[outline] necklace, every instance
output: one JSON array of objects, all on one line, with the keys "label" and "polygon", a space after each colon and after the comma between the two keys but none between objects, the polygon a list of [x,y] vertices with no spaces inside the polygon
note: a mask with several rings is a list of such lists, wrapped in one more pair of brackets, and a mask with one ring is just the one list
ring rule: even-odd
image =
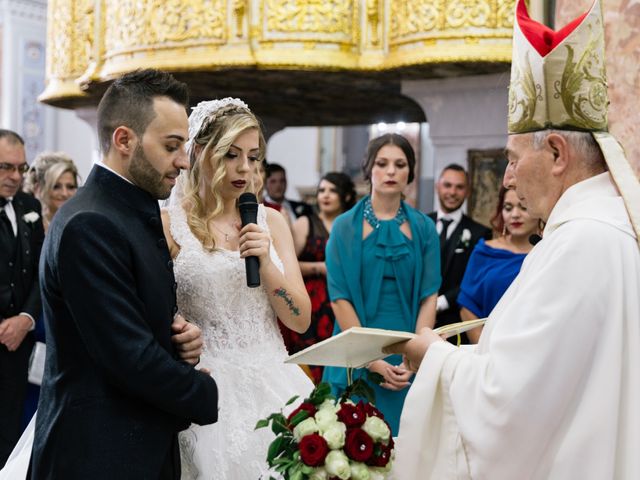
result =
[{"label": "necklace", "polygon": [[224,235],[224,238],[225,242],[229,242],[229,237],[233,238],[238,236],[236,235],[230,234],[224,231],[217,226],[214,221],[211,221],[211,223],[216,230],[217,230]]},{"label": "necklace", "polygon": [[[370,196],[365,200],[364,209],[364,217],[373,229],[377,229],[379,226],[381,221],[376,216],[373,210]],[[406,217],[404,213],[401,204],[394,218],[388,221],[395,221],[398,225],[402,225],[406,221]]]}]

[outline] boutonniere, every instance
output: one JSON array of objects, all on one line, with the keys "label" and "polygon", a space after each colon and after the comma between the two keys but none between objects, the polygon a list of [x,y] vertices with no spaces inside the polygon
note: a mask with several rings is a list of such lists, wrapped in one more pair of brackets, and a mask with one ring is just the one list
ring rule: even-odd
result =
[{"label": "boutonniere", "polygon": [[298,205],[295,209],[295,211],[296,215],[300,215],[302,214],[304,210],[304,206],[302,205]]},{"label": "boutonniere", "polygon": [[40,217],[40,216],[36,211],[32,211],[27,213],[22,217],[25,222],[28,223],[33,223],[37,221]]},{"label": "boutonniere", "polygon": [[460,240],[460,244],[464,246],[464,247],[468,249],[471,238],[471,233],[469,229],[464,229],[461,236]]}]

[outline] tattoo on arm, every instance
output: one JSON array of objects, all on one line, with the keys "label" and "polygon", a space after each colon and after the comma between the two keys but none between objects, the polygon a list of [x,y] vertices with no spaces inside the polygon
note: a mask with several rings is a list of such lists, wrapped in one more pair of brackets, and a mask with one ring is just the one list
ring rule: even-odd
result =
[{"label": "tattoo on arm", "polygon": [[284,288],[278,288],[273,291],[273,295],[277,297],[281,297],[287,305],[290,310],[294,316],[299,316],[300,312],[299,308],[295,305],[291,296]]}]

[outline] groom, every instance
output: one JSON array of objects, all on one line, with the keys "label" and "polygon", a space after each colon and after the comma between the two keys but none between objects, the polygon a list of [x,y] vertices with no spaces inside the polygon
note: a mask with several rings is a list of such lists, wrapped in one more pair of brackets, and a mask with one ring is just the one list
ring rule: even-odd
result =
[{"label": "groom", "polygon": [[194,423],[207,425],[217,420],[217,386],[209,375],[194,368],[201,347],[200,330],[176,315],[176,288],[171,259],[163,233],[157,199],[167,198],[180,171],[188,165],[184,144],[188,136],[187,87],[165,72],[146,70],[128,74],[112,83],[98,106],[98,133],[104,161],[93,168],[84,188],[59,211],[50,226],[43,250],[40,274],[48,347],[29,476],[34,479],[180,479],[180,459],[176,433]]}]

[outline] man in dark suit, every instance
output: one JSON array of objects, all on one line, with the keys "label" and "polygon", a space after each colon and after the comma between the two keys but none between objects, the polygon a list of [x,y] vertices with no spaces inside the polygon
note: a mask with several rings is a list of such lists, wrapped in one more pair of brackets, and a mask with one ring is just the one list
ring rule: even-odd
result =
[{"label": "man in dark suit", "polygon": [[[40,273],[47,338],[47,356],[36,424],[30,479],[180,479],[180,464],[177,433],[191,423],[208,424],[217,421],[217,387],[208,373],[193,368],[201,349],[200,329],[174,317],[177,312],[173,266],[163,232],[157,200],[167,198],[181,169],[188,165],[184,144],[188,136],[187,114],[188,96],[186,86],[165,72],[146,70],[130,73],[112,83],[98,106],[98,131],[104,161],[94,167],[83,188],[59,210],[51,223],[44,247]],[[185,339],[190,328],[197,330],[197,338]]]},{"label": "man in dark suit", "polygon": [[266,194],[264,200],[265,205],[275,207],[279,210],[285,210],[292,222],[297,218],[304,216],[309,216],[312,212],[311,206],[304,202],[299,202],[285,198],[287,187],[286,171],[282,166],[276,163],[267,163],[265,170],[265,186]]},{"label": "man in dark suit", "polygon": [[[436,327],[461,321],[457,299],[463,277],[471,252],[480,238],[491,239],[491,233],[490,229],[474,221],[462,212],[461,208],[469,193],[469,187],[468,176],[464,168],[456,164],[449,164],[442,172],[436,186],[439,202],[439,209],[428,216],[435,222],[437,231],[440,236],[441,252],[441,265],[442,283],[437,302],[437,308]],[[468,343],[465,335],[462,342]]]},{"label": "man in dark suit", "polygon": [[0,468],[4,465],[20,435],[20,422],[26,394],[28,362],[34,343],[33,330],[41,309],[40,293],[38,283],[38,262],[44,235],[39,201],[20,191],[23,175],[28,168],[25,158],[24,140],[13,131],[0,129],[0,393],[0,460]]}]

